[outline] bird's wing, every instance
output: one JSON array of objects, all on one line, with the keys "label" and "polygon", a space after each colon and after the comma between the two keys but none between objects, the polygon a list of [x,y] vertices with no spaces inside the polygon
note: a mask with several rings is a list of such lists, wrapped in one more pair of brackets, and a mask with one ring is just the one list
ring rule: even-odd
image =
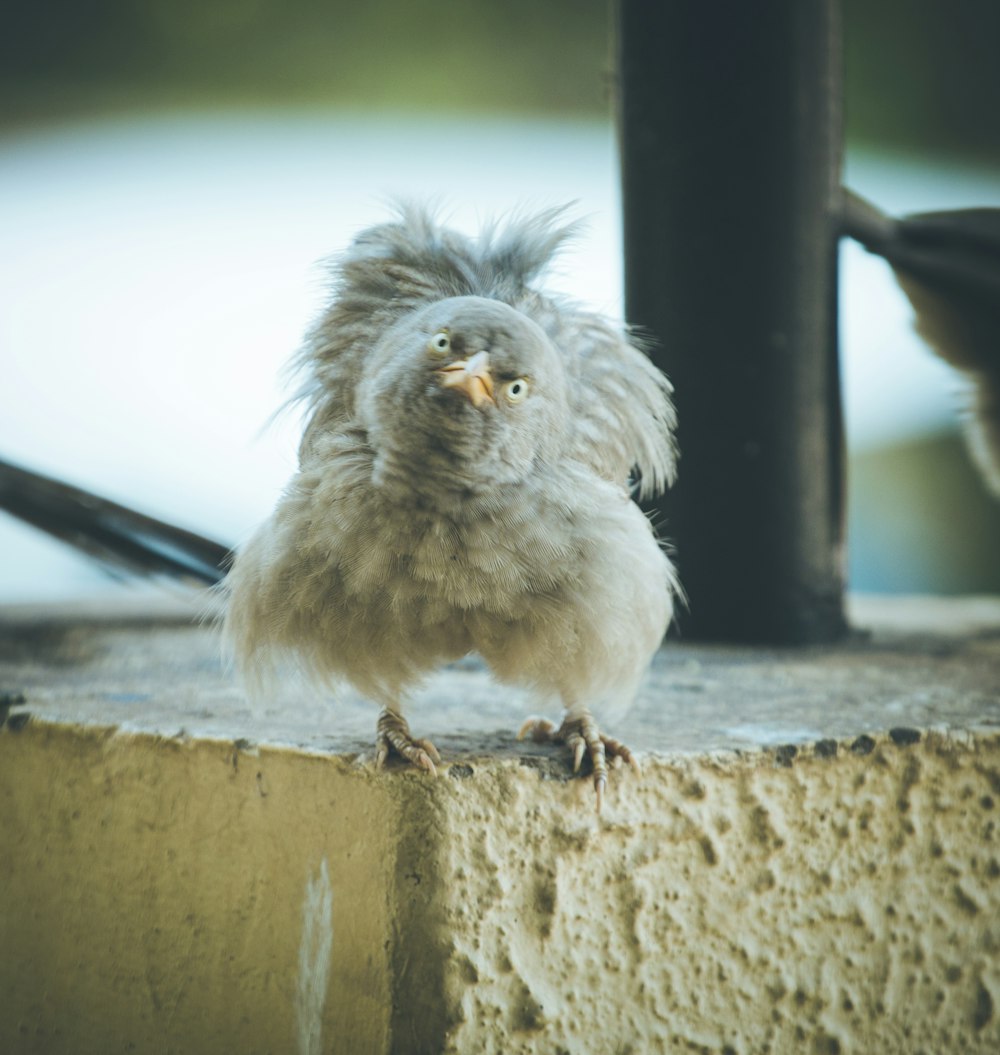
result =
[{"label": "bird's wing", "polygon": [[637,481],[640,497],[658,494],[674,481],[677,456],[674,440],[676,417],[671,399],[672,387],[662,372],[653,365],[638,339],[617,329],[601,317],[569,303],[552,302],[534,309],[554,342],[564,353],[573,375],[572,401],[574,425],[573,456],[612,482],[625,483],[631,474]]},{"label": "bird's wing", "polygon": [[912,214],[895,220],[855,193],[845,188],[843,199],[843,232],[888,261],[914,309],[917,330],[943,359],[964,373],[972,381],[971,417],[966,425],[971,451],[991,491],[1000,496],[1000,208],[976,208]]},{"label": "bird's wing", "polygon": [[507,300],[541,326],[562,354],[572,381],[571,396],[574,430],[570,446],[574,457],[611,482],[624,483],[634,472],[641,497],[658,493],[673,481],[677,457],[673,436],[676,420],[671,397],[672,387],[664,375],[651,363],[640,342],[603,318],[566,298],[543,295],[534,288],[531,281],[544,270],[560,247],[577,233],[578,224],[561,224],[564,208],[512,220],[503,228],[489,226],[479,238],[477,274],[486,280],[487,295]]},{"label": "bird's wing", "polygon": [[842,232],[864,245],[868,250],[884,257],[892,267],[943,291],[960,290],[996,304],[1000,296],[1000,208],[974,208],[918,213],[896,218],[890,217],[856,193],[844,188]]},{"label": "bird's wing", "polygon": [[0,509],[44,531],[99,561],[109,572],[145,575],[159,575],[211,584],[219,583],[226,573],[231,555],[230,547],[159,520],[85,490],[0,460]]}]

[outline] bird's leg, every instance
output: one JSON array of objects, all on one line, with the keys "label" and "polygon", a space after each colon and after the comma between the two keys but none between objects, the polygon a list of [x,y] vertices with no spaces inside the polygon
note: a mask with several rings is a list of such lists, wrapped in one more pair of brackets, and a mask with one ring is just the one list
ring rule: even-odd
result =
[{"label": "bird's leg", "polygon": [[440,763],[440,756],[434,745],[429,740],[413,738],[406,720],[399,711],[383,706],[377,721],[376,736],[376,768],[381,769],[390,753],[394,752],[410,763],[431,773],[436,776],[435,763]]},{"label": "bird's leg", "polygon": [[597,811],[600,812],[608,777],[608,760],[620,759],[631,767],[637,774],[642,774],[638,762],[628,747],[619,740],[601,733],[591,713],[585,709],[567,712],[561,725],[557,728],[553,722],[543,718],[529,718],[522,726],[518,734],[518,740],[530,736],[537,743],[563,743],[573,752],[573,771],[578,773],[585,754],[590,758],[597,801]]}]

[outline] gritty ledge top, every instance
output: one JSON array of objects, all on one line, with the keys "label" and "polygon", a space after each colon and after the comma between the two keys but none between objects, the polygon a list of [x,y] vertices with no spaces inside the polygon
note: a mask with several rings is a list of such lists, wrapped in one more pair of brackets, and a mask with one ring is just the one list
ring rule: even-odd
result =
[{"label": "gritty ledge top", "polygon": [[[607,729],[642,753],[696,754],[851,740],[889,732],[902,743],[926,730],[949,732],[1000,732],[1000,598],[853,597],[851,603],[852,624],[861,630],[840,645],[797,648],[739,647],[668,642],[658,655],[637,703],[624,713],[599,715]],[[352,755],[371,750],[375,709],[348,690],[326,700],[293,680],[255,712],[221,662],[216,629],[197,622],[200,599],[129,591],[117,603],[0,607],[0,722],[14,730],[32,718],[158,734],[292,746],[318,752]],[[414,699],[407,712],[416,735],[431,737],[446,757],[548,753],[548,749],[514,742],[514,734],[526,714],[541,712],[557,717],[556,703],[535,700],[492,682],[480,664],[470,657],[440,672]]]}]

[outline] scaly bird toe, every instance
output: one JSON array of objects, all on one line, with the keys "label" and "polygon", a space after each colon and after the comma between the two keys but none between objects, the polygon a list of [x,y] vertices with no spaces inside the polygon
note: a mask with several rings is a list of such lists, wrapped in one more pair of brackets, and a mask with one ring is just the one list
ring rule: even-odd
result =
[{"label": "scaly bird toe", "polygon": [[407,721],[399,713],[383,708],[378,717],[376,736],[376,768],[381,770],[390,754],[395,753],[410,763],[436,776],[437,772],[435,763],[440,763],[441,757],[432,742],[426,739],[417,739],[412,736]]},{"label": "scaly bird toe", "polygon": [[641,770],[637,760],[629,748],[619,740],[601,733],[590,711],[584,711],[571,718],[567,717],[558,728],[549,720],[542,718],[528,718],[517,733],[519,741],[528,736],[536,743],[562,743],[573,753],[573,773],[579,772],[585,755],[590,758],[597,803],[597,813],[601,812],[608,776],[608,762],[625,762],[640,776]]}]

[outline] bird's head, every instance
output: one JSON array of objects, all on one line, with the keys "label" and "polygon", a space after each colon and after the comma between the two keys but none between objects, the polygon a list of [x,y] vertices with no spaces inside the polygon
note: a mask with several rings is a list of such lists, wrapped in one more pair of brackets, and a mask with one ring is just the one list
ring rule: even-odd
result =
[{"label": "bird's head", "polygon": [[396,473],[402,470],[420,475],[427,482],[477,490],[522,479],[537,462],[558,459],[568,432],[567,380],[561,355],[537,324],[504,302],[473,296],[442,300],[401,320],[384,335],[370,355],[359,390],[359,413],[383,469]]}]

